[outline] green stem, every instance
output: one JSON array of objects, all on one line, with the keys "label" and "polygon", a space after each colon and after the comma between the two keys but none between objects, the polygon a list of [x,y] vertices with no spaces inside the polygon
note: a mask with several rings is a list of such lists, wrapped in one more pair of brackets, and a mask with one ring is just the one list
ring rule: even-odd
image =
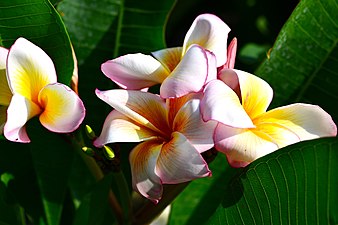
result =
[{"label": "green stem", "polygon": [[[76,150],[76,151],[80,156],[95,179],[97,181],[101,180],[104,176],[104,174],[101,169],[93,158],[87,155],[82,151],[82,147],[86,146],[85,145],[83,140],[83,136],[79,130],[75,135],[70,138],[71,142]],[[117,220],[119,224],[122,224],[123,218],[123,212],[121,207],[116,197],[112,191],[111,189],[110,189],[108,197],[109,203],[116,216]]]},{"label": "green stem", "polygon": [[124,224],[131,224],[131,204],[130,191],[124,175],[122,171],[117,171],[119,172],[113,172],[114,179],[113,180],[118,189],[120,196],[121,203],[123,212],[123,218]]}]

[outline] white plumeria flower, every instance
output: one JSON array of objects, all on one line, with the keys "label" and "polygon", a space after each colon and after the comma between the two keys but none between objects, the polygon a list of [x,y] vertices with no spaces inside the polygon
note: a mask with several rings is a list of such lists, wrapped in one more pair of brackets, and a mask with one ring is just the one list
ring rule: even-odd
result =
[{"label": "white plumeria flower", "polygon": [[336,136],[337,132],[337,128],[330,115],[318,106],[314,105],[299,103],[289,105],[277,108],[267,111],[269,105],[272,99],[273,91],[269,84],[260,78],[246,72],[238,70],[223,70],[219,76],[219,80],[212,81],[206,85],[204,95],[201,104],[201,110],[203,117],[206,121],[212,120],[220,122],[216,128],[214,137],[215,147],[218,151],[225,153],[230,164],[234,167],[242,167],[257,159],[278,149],[297,142],[323,137]]},{"label": "white plumeria flower", "polygon": [[67,86],[57,82],[57,77],[54,65],[49,56],[40,48],[24,38],[18,38],[11,47],[8,53],[6,67],[7,78],[10,89],[13,95],[10,102],[7,112],[7,121],[4,128],[4,134],[7,139],[11,141],[26,143],[30,141],[25,128],[26,122],[33,117],[39,115],[39,119],[42,125],[51,131],[61,133],[68,133],[77,129],[83,120],[85,115],[85,109],[83,103],[76,93]]}]

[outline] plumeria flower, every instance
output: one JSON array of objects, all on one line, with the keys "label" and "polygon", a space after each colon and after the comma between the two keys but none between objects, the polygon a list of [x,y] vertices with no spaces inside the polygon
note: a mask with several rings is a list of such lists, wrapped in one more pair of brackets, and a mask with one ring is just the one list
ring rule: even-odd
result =
[{"label": "plumeria flower", "polygon": [[7,79],[6,74],[6,61],[8,53],[8,50],[2,47],[0,47],[0,135],[3,135],[3,130],[5,123],[7,119],[7,109],[10,103],[12,96],[12,94],[9,88]]},{"label": "plumeria flower", "polygon": [[10,102],[7,112],[7,121],[4,128],[4,134],[7,139],[11,141],[27,143],[31,141],[26,132],[25,125],[29,119],[39,115],[39,119],[42,125],[52,132],[65,133],[71,132],[78,128],[85,116],[85,109],[83,103],[76,93],[65,85],[57,82],[57,77],[54,65],[49,56],[40,48],[27,40],[19,37],[11,47],[8,53],[6,68],[8,84],[13,95]]},{"label": "plumeria flower", "polygon": [[[207,82],[216,78],[217,72],[216,67],[223,68],[224,65],[229,66],[234,65],[234,59],[233,52],[236,51],[236,39],[234,39],[231,45],[231,51],[227,53],[227,40],[230,29],[221,19],[214,15],[210,14],[202,14],[196,18],[187,33],[182,47],[167,48],[152,53],[152,56],[139,53],[135,54],[128,54],[106,62],[102,64],[101,69],[104,74],[122,88],[138,90],[161,84],[160,91],[161,98],[180,97],[189,93],[200,91]],[[229,53],[231,53],[231,59],[227,60]]]},{"label": "plumeria flower", "polygon": [[205,88],[204,97],[201,102],[201,110],[204,120],[214,120],[219,122],[216,128],[214,137],[215,147],[218,151],[225,153],[230,164],[234,167],[243,167],[255,160],[278,149],[297,142],[323,137],[336,136],[337,132],[337,128],[330,115],[318,106],[314,105],[299,103],[289,105],[266,111],[272,99],[273,91],[268,83],[256,76],[239,70],[223,70],[223,73],[219,75],[219,80],[214,80],[207,84]]},{"label": "plumeria flower", "polygon": [[131,150],[129,159],[131,166],[133,188],[142,195],[156,203],[161,199],[163,189],[162,184],[176,184],[211,175],[208,165],[200,154],[213,147],[213,132],[217,124],[215,121],[205,122],[202,120],[199,108],[201,94],[192,94],[179,98],[175,98],[164,100],[160,96],[147,92],[132,90],[115,89],[115,90],[102,91],[96,90],[97,96],[115,109],[107,117],[104,123],[102,131],[100,135],[94,142],[95,147],[101,147],[107,143],[124,142],[142,142]]}]

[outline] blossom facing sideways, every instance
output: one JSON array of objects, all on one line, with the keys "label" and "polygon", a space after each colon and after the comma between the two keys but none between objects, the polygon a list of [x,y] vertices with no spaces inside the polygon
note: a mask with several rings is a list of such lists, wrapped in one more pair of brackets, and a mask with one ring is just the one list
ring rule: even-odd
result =
[{"label": "blossom facing sideways", "polygon": [[194,21],[186,35],[182,47],[178,47],[168,48],[152,52],[152,56],[139,53],[135,54],[128,54],[106,62],[101,65],[102,72],[109,78],[121,87],[125,89],[138,90],[148,88],[157,84],[161,84],[160,91],[161,98],[180,97],[192,92],[196,92],[201,91],[204,85],[211,80],[216,79],[218,67],[230,66],[234,64],[234,60],[237,43],[235,38],[229,46],[231,51],[227,52],[227,40],[230,29],[221,19],[214,15],[210,14],[200,14]]},{"label": "blossom facing sideways", "polygon": [[40,48],[24,38],[18,38],[9,50],[7,58],[6,69],[8,84],[13,96],[7,110],[7,120],[4,129],[4,136],[11,141],[26,143],[31,142],[26,132],[25,125],[28,120],[35,116],[39,116],[39,120],[44,127],[53,132],[62,133],[68,133],[77,129],[83,120],[85,115],[85,109],[82,101],[75,92],[65,85],[57,82],[57,77],[54,65],[49,56]]},{"label": "blossom facing sideways", "polygon": [[12,96],[12,94],[9,88],[7,79],[6,74],[6,61],[8,53],[8,50],[2,47],[0,47],[0,135],[3,135],[3,130],[5,123],[7,119],[7,109],[10,103]]},{"label": "blossom facing sideways", "polygon": [[267,111],[269,105],[273,96],[273,90],[265,81],[258,77],[240,70],[223,70],[218,79],[210,82],[205,88],[204,97],[201,102],[201,111],[203,115],[203,119],[207,121],[214,120],[219,122],[216,128],[214,137],[215,147],[218,151],[225,153],[230,164],[234,167],[243,167],[255,160],[278,149],[297,142],[323,137],[336,136],[337,132],[337,128],[330,115],[318,106],[308,104],[298,103],[272,109]]},{"label": "blossom facing sideways", "polygon": [[210,171],[207,164],[201,155],[201,153],[208,150],[214,146],[213,140],[212,136],[217,123],[213,121],[205,122],[202,120],[199,107],[200,103],[200,94],[192,94],[178,98],[173,98],[165,100],[155,94],[140,91],[116,89],[116,90],[101,91],[97,90],[96,95],[115,109],[106,117],[100,136],[94,142],[95,147],[101,147],[107,143],[126,142],[141,142],[132,149],[129,158],[131,167],[133,188],[142,195],[147,198],[156,203],[161,199],[163,189],[162,184],[176,184],[211,175]]}]

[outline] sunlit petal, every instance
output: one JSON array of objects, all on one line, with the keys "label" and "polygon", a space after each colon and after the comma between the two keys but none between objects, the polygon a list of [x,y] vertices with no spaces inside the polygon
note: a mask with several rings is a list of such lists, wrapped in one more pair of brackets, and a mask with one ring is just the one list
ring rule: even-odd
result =
[{"label": "sunlit petal", "polygon": [[200,14],[194,21],[187,33],[185,37],[183,47],[184,47],[183,52],[185,52],[189,46],[193,44],[197,44],[211,51],[215,54],[217,61],[217,67],[221,66],[225,64],[227,60],[227,40],[230,29],[221,19],[214,15],[210,14]]},{"label": "sunlit petal", "polygon": [[156,174],[162,179],[162,183],[173,184],[180,183],[203,177],[211,176],[211,172],[203,158],[200,154],[181,133],[173,132],[171,141],[163,145],[163,146],[156,165]]},{"label": "sunlit petal", "polygon": [[77,129],[82,122],[85,116],[85,109],[83,103],[76,93],[69,88],[65,85],[58,83],[48,85],[42,89],[39,95],[39,103],[43,110],[39,118],[43,126],[50,130],[54,132],[58,132],[63,133],[71,132]]},{"label": "sunlit petal", "polygon": [[253,119],[266,111],[272,99],[273,95],[273,90],[267,82],[260,78],[256,76],[243,71],[238,70],[234,70],[238,77],[240,85],[242,104],[245,110],[252,120]]},{"label": "sunlit petal", "polygon": [[237,75],[235,71],[231,69],[223,68],[218,74],[218,79],[221,80],[227,85],[236,93],[242,103],[241,97],[241,93],[238,76]]},{"label": "sunlit petal", "polygon": [[19,94],[36,103],[37,103],[38,94],[43,87],[50,83],[55,83],[57,79],[55,68],[53,63],[50,57],[41,49],[37,46],[27,40],[23,38],[18,38],[9,50],[7,62],[7,74],[9,82],[9,85],[13,93]]},{"label": "sunlit petal", "polygon": [[257,129],[247,129],[235,128],[221,124],[219,123],[215,131],[215,148],[219,151],[225,153],[230,164],[234,167],[242,167],[256,159],[272,152],[278,149],[278,145],[273,142],[273,139],[266,134],[256,130]]},{"label": "sunlit petal", "polygon": [[152,86],[160,83],[169,75],[169,71],[166,70],[161,64],[161,63],[151,56],[139,53],[135,54],[128,54],[106,62],[101,65],[101,69],[104,74],[113,81],[117,84],[123,88],[129,89],[133,89],[137,90]]},{"label": "sunlit petal", "polygon": [[0,70],[5,70],[6,68],[6,64],[8,52],[8,49],[5,48],[0,46]]},{"label": "sunlit petal", "polygon": [[152,130],[148,129],[148,128],[141,125],[130,119],[123,114],[115,110],[113,110],[107,117],[104,123],[100,136],[93,142],[96,147],[101,147],[107,143],[124,142],[139,142],[155,138],[159,135]]},{"label": "sunlit petal", "polygon": [[167,119],[167,107],[164,100],[157,95],[151,93],[132,90],[124,90],[117,89],[113,90],[104,91],[96,90],[96,95],[102,100],[120,112],[139,124],[160,133],[165,133],[169,130],[169,125]]},{"label": "sunlit petal", "polygon": [[[282,107],[277,108],[269,111],[263,114],[254,121],[257,126],[261,126],[267,123],[271,124],[274,126],[281,126],[293,133],[299,138],[299,141],[308,140],[323,137],[336,136],[337,132],[337,128],[330,115],[318,106],[314,105],[297,103]],[[290,144],[297,142],[290,138],[285,138],[279,141],[278,140],[279,147],[283,147]],[[286,133],[279,131],[281,132],[269,133],[270,136],[275,139],[281,138]]]},{"label": "sunlit petal", "polygon": [[193,92],[197,92],[201,90],[207,79],[208,73],[208,57],[204,49],[197,45],[193,45],[189,49],[175,69],[170,75],[167,79],[165,79],[160,88],[160,94],[162,98],[176,97],[180,97],[189,93]]},{"label": "sunlit petal", "polygon": [[7,112],[7,121],[4,128],[4,134],[7,139],[11,141],[26,143],[30,142],[26,132],[25,125],[28,120],[34,116],[38,115],[41,111],[38,105],[26,98],[20,95],[15,94],[12,98],[9,106]]},{"label": "sunlit petal", "polygon": [[239,99],[235,92],[229,87],[220,80],[215,80],[208,83],[204,91],[204,96],[201,102],[201,111],[204,121],[214,120],[233,127],[242,128],[253,128],[254,126],[250,118],[245,111],[240,103]]},{"label": "sunlit petal", "polygon": [[179,63],[181,59],[182,53],[182,47],[176,47],[172,48],[168,48],[152,52],[152,54],[157,60],[161,62],[164,67],[170,72],[174,70],[175,68]]},{"label": "sunlit petal", "polygon": [[131,152],[129,156],[130,165],[131,165],[132,180],[132,184],[135,190],[137,190],[140,194],[156,203],[161,199],[162,194],[163,190],[162,183],[158,175],[156,175],[155,170],[156,164],[163,144],[157,140],[148,140],[150,141],[143,142],[137,145]]},{"label": "sunlit petal", "polygon": [[208,150],[214,146],[213,137],[214,132],[217,122],[213,121],[204,122],[201,117],[200,110],[200,99],[194,99],[187,102],[178,112],[174,120],[173,127],[174,130],[179,132],[183,134],[196,149],[201,153]]}]

